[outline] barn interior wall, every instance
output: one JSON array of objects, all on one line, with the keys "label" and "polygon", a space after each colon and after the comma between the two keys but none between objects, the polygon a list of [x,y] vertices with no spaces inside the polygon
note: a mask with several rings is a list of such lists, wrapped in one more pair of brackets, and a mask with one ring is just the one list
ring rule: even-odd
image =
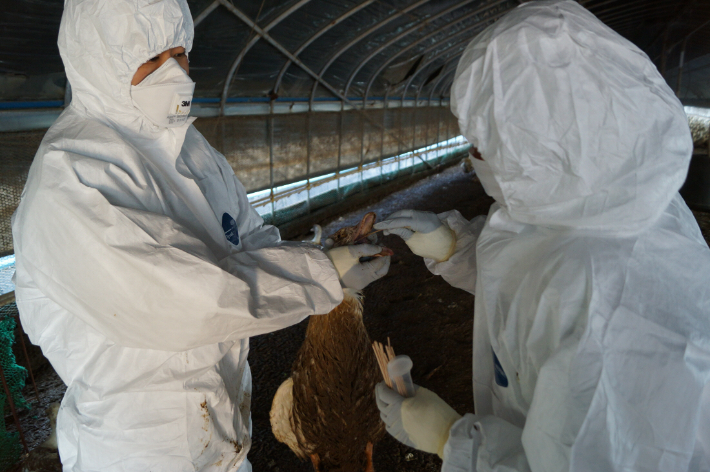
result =
[{"label": "barn interior wall", "polygon": [[[215,148],[223,153],[249,193],[350,168],[419,148],[460,135],[457,123],[447,106],[378,110],[238,116],[198,119],[194,124]],[[17,206],[33,159],[46,130],[0,133],[0,147],[2,154],[0,169],[0,255],[12,254],[11,217]]]},{"label": "barn interior wall", "polygon": [[200,119],[194,123],[197,128],[217,150],[223,153],[248,192],[256,191],[337,171],[423,147],[459,135],[457,122],[447,107],[424,107],[420,108],[398,108],[383,110],[305,113],[252,116],[240,116]]}]

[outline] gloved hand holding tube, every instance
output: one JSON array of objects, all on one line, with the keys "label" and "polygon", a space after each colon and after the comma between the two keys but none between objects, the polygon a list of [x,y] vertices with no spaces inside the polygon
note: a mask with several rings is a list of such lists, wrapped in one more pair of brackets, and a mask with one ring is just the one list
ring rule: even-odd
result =
[{"label": "gloved hand holding tube", "polygon": [[390,264],[390,256],[384,256],[378,257],[366,262],[360,262],[360,258],[377,255],[381,253],[383,249],[379,246],[368,244],[358,244],[356,245],[344,246],[333,248],[326,252],[338,272],[341,282],[344,287],[357,290],[361,290],[371,283],[387,274]]},{"label": "gloved hand holding tube", "polygon": [[401,237],[406,243],[414,254],[440,262],[447,261],[455,251],[456,241],[455,233],[438,218],[435,213],[413,210],[402,210],[392,214],[385,220],[374,225],[375,230],[384,230],[384,235],[395,234]]},{"label": "gloved hand holding tube", "polygon": [[449,437],[449,432],[454,423],[462,417],[435,393],[423,387],[415,386],[416,394],[412,397],[406,398],[389,388],[383,381],[376,386],[376,401],[388,433],[403,444],[428,453],[436,453],[442,460],[444,447]]}]

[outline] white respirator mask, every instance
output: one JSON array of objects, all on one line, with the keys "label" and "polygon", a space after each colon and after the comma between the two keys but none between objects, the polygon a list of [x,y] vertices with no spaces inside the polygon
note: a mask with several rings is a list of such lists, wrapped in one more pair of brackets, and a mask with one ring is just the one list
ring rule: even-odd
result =
[{"label": "white respirator mask", "polygon": [[191,107],[195,84],[189,77],[185,71],[173,57],[169,59],[137,85],[131,86],[131,94],[133,105],[144,114],[149,121],[161,128],[172,128],[181,126],[187,121]]},{"label": "white respirator mask", "polygon": [[486,161],[472,157],[471,160],[474,169],[486,193],[500,204],[504,205],[505,203],[503,196],[503,191],[494,176],[490,166]]}]

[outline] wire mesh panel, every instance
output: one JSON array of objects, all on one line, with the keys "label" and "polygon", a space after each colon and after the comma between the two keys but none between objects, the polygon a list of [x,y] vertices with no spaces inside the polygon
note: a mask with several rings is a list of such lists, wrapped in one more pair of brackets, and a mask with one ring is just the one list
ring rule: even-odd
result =
[{"label": "wire mesh panel", "polygon": [[267,122],[262,116],[258,120],[250,116],[235,116],[237,117],[206,119],[198,119],[195,124],[210,144],[223,153],[235,172],[240,181],[249,189],[262,188],[268,186],[270,179],[270,165],[267,130]]},{"label": "wire mesh panel", "polygon": [[[254,192],[305,180],[311,180],[343,170],[382,160],[424,146],[429,142],[441,142],[458,135],[456,123],[447,107],[417,107],[415,118],[412,107],[401,107],[396,102],[396,108],[303,113],[237,116],[198,119],[194,124],[211,145],[223,153],[248,192]],[[28,174],[29,168],[45,131],[0,133],[0,256],[12,253],[11,217],[16,208]],[[319,203],[311,205],[308,198],[302,208],[288,208],[291,213],[283,218],[296,216],[328,201],[336,201],[365,189],[413,172],[411,165],[406,171],[369,173],[365,178],[344,177],[337,182],[331,192],[318,195]]]},{"label": "wire mesh panel", "polygon": [[392,156],[458,135],[457,128],[450,120],[452,116],[447,107],[435,107],[401,108],[397,102],[397,108],[361,110],[244,116],[199,119],[194,124],[215,148],[224,154],[248,192],[252,192],[311,178]]},{"label": "wire mesh panel", "polygon": [[0,256],[13,253],[13,246],[11,230],[11,218],[17,206],[34,156],[45,132],[35,132],[1,133],[0,138],[1,143],[0,178]]}]

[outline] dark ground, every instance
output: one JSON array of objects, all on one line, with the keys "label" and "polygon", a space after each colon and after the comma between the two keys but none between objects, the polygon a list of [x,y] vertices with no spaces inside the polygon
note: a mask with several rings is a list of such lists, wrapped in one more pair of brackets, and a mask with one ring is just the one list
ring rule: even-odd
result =
[{"label": "dark ground", "polygon": [[[389,336],[397,353],[410,355],[414,363],[412,374],[415,382],[434,391],[461,413],[473,411],[471,385],[473,296],[451,287],[439,277],[429,273],[420,257],[413,255],[399,238],[388,236],[380,240],[395,251],[388,275],[365,290],[364,321],[372,340],[386,341]],[[307,320],[298,325],[278,332],[252,338],[249,358],[253,377],[253,444],[249,456],[255,472],[313,472],[310,463],[300,462],[286,446],[276,441],[270,429],[269,412],[273,396],[281,382],[289,376],[291,365],[304,337]],[[325,236],[343,226],[355,224],[366,211],[374,211],[382,218],[397,210],[409,208],[439,212],[457,208],[467,219],[487,212],[492,200],[484,194],[478,180],[455,166],[332,221],[323,221]],[[398,472],[439,471],[441,462],[437,457],[405,447],[387,435],[375,448],[374,461],[376,472]],[[22,424],[30,449],[42,443],[49,432],[44,410],[49,403],[60,400],[65,388],[48,364],[36,374],[42,402],[40,407],[22,414]],[[695,212],[705,239],[710,241],[710,213]],[[34,394],[28,380],[25,397],[31,400]],[[8,416],[6,423],[11,425],[12,419]]]},{"label": "dark ground", "polygon": [[[472,396],[472,344],[473,296],[449,285],[440,277],[432,275],[426,268],[421,258],[412,254],[402,240],[393,235],[379,240],[395,252],[388,275],[365,289],[364,321],[371,339],[386,342],[389,336],[397,354],[408,354],[415,364],[412,373],[414,382],[435,391],[454,408],[461,413],[473,411]],[[303,340],[307,324],[307,319],[297,326],[251,339],[250,362],[254,381],[252,406],[253,444],[249,457],[255,471],[312,472],[311,462],[301,463],[285,445],[276,441],[270,429],[269,414],[272,399],[278,387],[290,374],[290,367]],[[485,195],[480,184],[472,182],[472,175],[462,172],[460,166],[454,166],[360,209],[343,215],[335,221],[322,222],[325,236],[340,228],[356,224],[365,212],[375,211],[379,220],[398,210],[409,208],[439,212],[456,208],[467,218],[486,213],[493,200]],[[411,449],[386,436],[375,448],[374,463],[377,472],[440,471],[441,463],[438,457]]]}]

